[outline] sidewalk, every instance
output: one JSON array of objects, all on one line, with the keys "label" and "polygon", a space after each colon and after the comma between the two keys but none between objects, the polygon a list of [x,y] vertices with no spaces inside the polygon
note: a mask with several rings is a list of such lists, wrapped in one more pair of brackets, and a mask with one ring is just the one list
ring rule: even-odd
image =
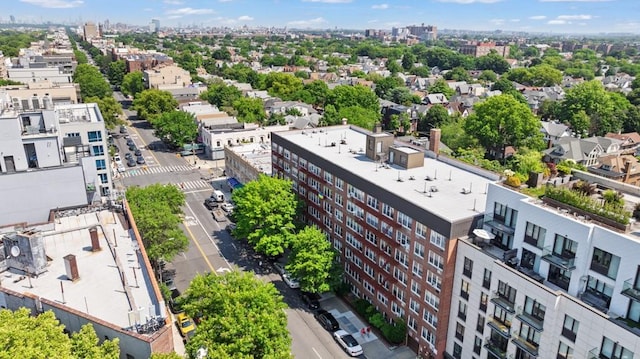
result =
[{"label": "sidewalk", "polygon": [[400,346],[388,347],[384,341],[380,340],[373,331],[368,334],[361,335],[360,330],[367,326],[351,309],[343,300],[331,294],[327,294],[322,296],[321,303],[322,308],[326,310],[332,314],[340,324],[340,328],[348,332],[360,343],[364,350],[365,357],[369,359],[414,359],[417,355],[406,346]]}]

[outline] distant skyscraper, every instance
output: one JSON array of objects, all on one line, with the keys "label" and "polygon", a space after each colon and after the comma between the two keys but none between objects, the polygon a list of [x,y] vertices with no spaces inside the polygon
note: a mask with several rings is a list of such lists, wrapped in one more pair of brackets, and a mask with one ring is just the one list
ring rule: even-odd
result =
[{"label": "distant skyscraper", "polygon": [[152,19],[151,21],[150,28],[150,32],[155,33],[159,32],[160,26],[160,20],[158,19]]},{"label": "distant skyscraper", "polygon": [[99,37],[99,33],[98,28],[95,23],[90,22],[86,22],[83,27],[84,37],[85,41],[88,41],[93,38]]},{"label": "distant skyscraper", "polygon": [[10,15],[10,20],[12,24],[15,23],[15,17],[12,15]]}]

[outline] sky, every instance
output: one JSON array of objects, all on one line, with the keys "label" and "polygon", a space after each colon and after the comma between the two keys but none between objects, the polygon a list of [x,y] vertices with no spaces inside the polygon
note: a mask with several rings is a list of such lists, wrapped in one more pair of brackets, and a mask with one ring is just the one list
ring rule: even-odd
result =
[{"label": "sky", "polygon": [[108,19],[112,23],[120,22],[137,25],[147,25],[153,19],[159,19],[161,26],[221,26],[238,27],[246,25],[250,27],[265,26],[324,29],[388,29],[410,25],[428,24],[436,26],[440,29],[501,30],[552,33],[640,33],[640,0],[635,0],[0,0],[0,22],[8,22],[11,14],[20,22],[62,22],[66,23],[91,21],[101,23]]}]

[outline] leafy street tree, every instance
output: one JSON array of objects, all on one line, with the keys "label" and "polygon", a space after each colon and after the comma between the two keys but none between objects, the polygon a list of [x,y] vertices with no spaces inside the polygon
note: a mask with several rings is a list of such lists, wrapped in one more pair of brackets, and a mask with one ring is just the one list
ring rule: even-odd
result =
[{"label": "leafy street tree", "polygon": [[240,97],[233,102],[233,107],[237,114],[238,120],[239,122],[252,123],[262,123],[266,118],[266,114],[264,109],[262,99],[257,98]]},{"label": "leafy street tree", "polygon": [[467,117],[464,126],[465,132],[477,138],[480,144],[487,149],[493,148],[502,150],[509,145],[517,147],[525,146],[540,150],[543,146],[540,129],[540,121],[531,111],[527,105],[521,103],[510,95],[498,95],[474,105],[474,113]]},{"label": "leafy street tree", "polygon": [[448,146],[452,151],[457,152],[462,149],[477,148],[479,147],[478,140],[474,137],[466,133],[464,128],[465,118],[459,116],[455,116],[448,122],[441,125],[441,141]]},{"label": "leafy street tree", "polygon": [[204,313],[195,334],[185,346],[190,357],[194,359],[199,348],[206,348],[208,358],[227,358],[286,359],[291,358],[291,339],[287,328],[286,305],[278,291],[271,283],[265,283],[248,273],[234,271],[218,275],[212,273],[196,276],[184,294],[184,308],[187,314],[193,316]]},{"label": "leafy street tree", "polygon": [[211,104],[216,106],[220,109],[233,106],[233,102],[242,97],[242,93],[239,89],[234,86],[230,86],[226,84],[220,80],[211,82],[207,86],[207,90],[199,96],[203,99],[207,101]]},{"label": "leafy street tree", "polygon": [[408,87],[397,87],[388,91],[387,96],[384,98],[395,103],[407,106],[411,106],[413,104],[420,104],[421,100],[420,96],[412,94]]},{"label": "leafy street tree", "polygon": [[104,98],[93,97],[85,98],[84,101],[86,103],[96,103],[98,106],[105,122],[105,126],[109,129],[113,129],[118,125],[122,123],[120,117],[123,113],[120,103],[116,101],[114,97],[108,96]]},{"label": "leafy street tree", "polygon": [[74,57],[75,57],[78,64],[87,64],[88,62],[88,60],[87,55],[83,52],[79,50],[74,50]]},{"label": "leafy street tree", "polygon": [[563,76],[561,71],[556,69],[551,66],[547,64],[543,64],[535,66],[529,68],[531,75],[531,86],[552,86],[561,84]]},{"label": "leafy street tree", "polygon": [[509,64],[503,57],[496,53],[492,51],[490,54],[476,58],[476,68],[480,70],[491,70],[498,74],[506,73],[510,68]]},{"label": "leafy street tree", "polygon": [[397,88],[404,87],[404,81],[400,77],[396,76],[386,76],[388,77],[383,77],[375,81],[374,82],[376,86],[375,89],[375,93],[378,97],[388,99],[389,93],[392,89]]},{"label": "leafy street tree", "polygon": [[447,82],[442,79],[437,79],[427,90],[428,94],[440,93],[444,94],[447,98],[447,99],[451,97],[455,92],[447,83]]},{"label": "leafy street tree", "polygon": [[110,63],[108,69],[107,74],[110,84],[117,87],[121,86],[123,79],[126,73],[126,64],[124,60],[117,60],[119,61],[114,61]]},{"label": "leafy street tree", "polygon": [[155,89],[150,89],[142,92],[134,99],[132,108],[138,112],[138,117],[147,120],[152,124],[154,120],[158,118],[163,112],[170,112],[176,109],[178,103],[169,92]]},{"label": "leafy street tree", "polygon": [[31,316],[29,310],[24,308],[14,311],[4,309],[0,310],[0,358],[4,359],[17,358],[98,358],[115,359],[119,358],[120,350],[118,344],[118,339],[106,340],[100,345],[93,327],[89,324],[83,326],[79,332],[75,333],[70,337],[64,332],[64,327],[50,310],[37,316]]},{"label": "leafy street tree", "polygon": [[196,139],[198,131],[198,127],[193,114],[182,111],[174,110],[174,111],[162,113],[153,123],[155,136],[162,140],[164,142],[175,148],[181,148],[184,144],[193,142]]},{"label": "leafy street tree", "polygon": [[315,293],[322,293],[330,290],[332,281],[331,275],[333,272],[332,268],[336,265],[335,262],[336,253],[331,244],[322,231],[315,227],[307,226],[295,235],[292,244],[287,269],[293,277],[299,278],[302,290]]},{"label": "leafy street tree", "polygon": [[137,187],[129,187],[126,192],[126,197],[142,237],[148,256],[153,260],[164,259],[169,261],[177,254],[185,250],[188,246],[188,239],[179,227],[181,221],[180,217],[183,213],[181,207],[185,201],[185,194],[173,185],[154,184],[143,188]]},{"label": "leafy street tree", "polygon": [[74,82],[78,83],[80,87],[80,93],[82,98],[95,97],[103,98],[111,95],[112,92],[110,86],[102,76],[98,69],[91,65],[87,64],[81,64],[76,67],[73,77]]},{"label": "leafy street tree", "polygon": [[296,94],[292,95],[293,99],[301,100],[316,107],[324,107],[328,95],[330,90],[329,89],[327,83],[321,80],[315,80],[311,82],[304,85],[302,90],[298,91]]},{"label": "leafy street tree", "polygon": [[174,352],[170,352],[172,353],[152,353],[150,357],[150,359],[184,359],[184,357]]},{"label": "leafy street tree", "polygon": [[344,118],[346,118],[348,123],[367,129],[372,130],[378,121],[379,117],[379,112],[373,111],[370,109],[364,108],[357,106],[352,106],[348,107],[342,108],[338,111],[338,115],[334,122],[330,122],[329,124],[338,124]]},{"label": "leafy street tree", "polygon": [[446,123],[450,121],[450,116],[448,111],[443,105],[437,104],[431,107],[427,112],[420,120],[418,126],[419,126],[419,130],[424,132],[428,131],[432,128],[437,128]]},{"label": "leafy street tree", "polygon": [[303,88],[302,80],[288,73],[272,72],[267,74],[265,80],[265,85],[268,92],[277,97],[287,100],[291,99],[292,95]]},{"label": "leafy street tree", "polygon": [[379,119],[379,99],[372,90],[367,87],[359,85],[353,86],[341,85],[336,87],[331,91],[330,91],[327,97],[327,103],[333,105],[337,111],[339,111],[344,108],[356,106],[371,110],[376,113],[375,120]]},{"label": "leafy street tree", "polygon": [[414,65],[417,61],[417,56],[410,52],[408,52],[403,55],[401,64],[403,69],[408,72]]},{"label": "leafy street tree", "polygon": [[[616,132],[621,128],[616,125],[617,121],[614,117],[614,103],[602,84],[598,81],[593,80],[581,83],[566,91],[566,95],[562,103],[560,114],[560,119],[571,124],[572,128],[576,133],[584,135],[589,134],[603,135],[608,132]],[[576,115],[582,111],[588,116],[589,120],[588,124],[584,122],[583,116]]]},{"label": "leafy street tree", "polygon": [[143,77],[143,73],[140,71],[135,71],[127,74],[123,77],[121,85],[121,92],[126,95],[129,95],[135,98],[137,94],[145,90],[144,82]]},{"label": "leafy street tree", "polygon": [[299,204],[296,196],[291,187],[291,181],[260,175],[257,180],[249,182],[241,188],[234,191],[232,197],[236,206],[235,210],[237,221],[234,233],[237,238],[247,238],[258,252],[271,256],[278,256],[284,253],[285,249],[289,247],[293,237],[295,228],[294,221]]},{"label": "leafy street tree", "polygon": [[445,79],[449,80],[460,81],[471,81],[471,77],[466,69],[462,67],[455,67],[444,75]]},{"label": "leafy street tree", "polygon": [[497,74],[491,70],[485,70],[478,76],[478,80],[485,82],[492,83],[497,81]]}]

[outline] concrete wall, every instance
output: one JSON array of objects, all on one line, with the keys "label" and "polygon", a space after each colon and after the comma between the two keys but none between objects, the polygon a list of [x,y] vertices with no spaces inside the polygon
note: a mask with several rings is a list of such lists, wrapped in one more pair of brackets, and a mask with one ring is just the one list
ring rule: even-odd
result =
[{"label": "concrete wall", "polygon": [[0,196],[6,205],[0,206],[0,225],[23,222],[34,223],[47,222],[50,209],[87,205],[87,198],[83,173],[81,166],[72,166],[46,170],[0,175]]},{"label": "concrete wall", "polygon": [[59,151],[60,145],[58,142],[58,137],[51,137],[47,138],[35,138],[32,140],[27,140],[25,139],[24,143],[33,143],[36,151],[38,163],[39,168],[45,168],[58,166],[62,165],[61,159]]},{"label": "concrete wall", "polygon": [[43,81],[48,80],[55,84],[60,83],[72,83],[72,73],[63,73],[57,68],[17,68],[11,69],[8,69],[8,76],[10,80],[21,82],[27,84],[33,82]]},{"label": "concrete wall", "polygon": [[623,192],[635,195],[640,195],[640,187],[609,179],[586,172],[577,170],[572,170],[572,176],[579,179],[593,183],[597,183],[601,184],[606,187],[617,190]]}]

